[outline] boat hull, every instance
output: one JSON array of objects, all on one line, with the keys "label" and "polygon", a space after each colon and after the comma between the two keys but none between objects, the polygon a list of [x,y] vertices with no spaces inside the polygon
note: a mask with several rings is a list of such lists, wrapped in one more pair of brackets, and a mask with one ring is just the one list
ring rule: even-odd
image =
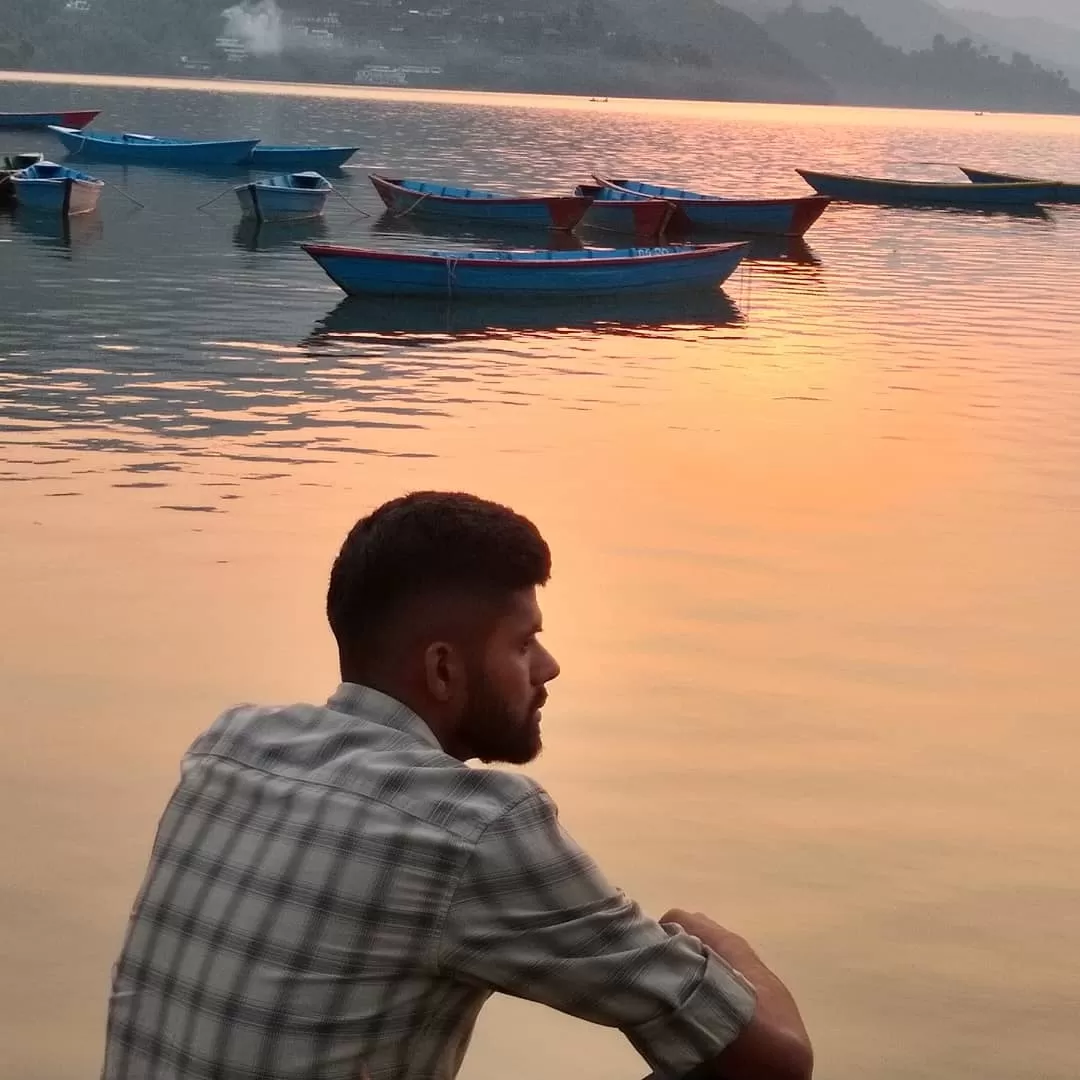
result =
[{"label": "boat hull", "polygon": [[684,233],[703,231],[796,237],[803,236],[827,209],[831,199],[821,195],[757,199],[715,198],[639,181],[596,177],[603,189],[597,198],[597,203],[638,199],[660,199],[670,202],[674,209],[668,231]]},{"label": "boat hull", "polygon": [[261,222],[279,222],[300,220],[322,216],[331,189],[307,190],[283,187],[274,187],[252,183],[237,188],[236,193],[244,217]]},{"label": "boat hull", "polygon": [[1008,206],[1030,206],[1054,200],[1053,185],[1036,183],[989,184],[916,182],[814,172],[809,170],[796,169],[806,182],[818,192],[843,201],[884,205],[926,205],[981,208]]},{"label": "boat hull", "polygon": [[1052,185],[1055,190],[1056,195],[1053,200],[1045,200],[1059,203],[1080,204],[1080,183],[1051,181],[1017,175],[984,171],[960,166],[960,168],[972,183],[978,184],[999,183],[1035,183]]},{"label": "boat hull", "polygon": [[180,141],[128,135],[99,136],[59,126],[50,126],[49,130],[58,137],[71,157],[82,158],[126,164],[177,167],[195,165],[237,166],[247,161],[259,140]]},{"label": "boat hull", "polygon": [[310,147],[288,146],[267,146],[260,144],[251,151],[248,162],[253,169],[284,170],[332,170],[341,168],[356,151],[358,147]]},{"label": "boat hull", "polygon": [[350,295],[514,298],[575,295],[625,295],[629,292],[717,287],[732,274],[746,253],[747,245],[740,244],[685,248],[656,248],[634,249],[629,253],[539,251],[524,253],[500,252],[437,252],[421,254],[381,251],[317,244],[303,247],[337,285]]},{"label": "boat hull", "polygon": [[605,231],[644,237],[660,236],[665,232],[676,208],[665,200],[639,199],[622,201],[601,199],[600,194],[605,190],[598,185],[579,185],[575,190],[575,195],[592,199],[592,203],[581,220],[582,225]]},{"label": "boat hull", "polygon": [[[472,197],[440,194],[434,191],[418,191],[402,187],[398,181],[372,174],[370,180],[390,214],[396,217],[410,216],[461,222],[467,221],[499,226],[573,229],[581,220],[593,200],[577,196]],[[443,187],[445,191],[459,190]]]},{"label": "boat hull", "polygon": [[83,128],[99,115],[100,110],[70,110],[72,111],[48,113],[42,112],[14,113],[8,112],[0,113],[0,129],[16,130],[43,129],[56,125],[74,129]]},{"label": "boat hull", "polygon": [[102,180],[82,180],[69,177],[57,179],[22,178],[15,175],[14,180],[16,202],[20,210],[72,216],[91,212],[96,209],[104,184]]}]

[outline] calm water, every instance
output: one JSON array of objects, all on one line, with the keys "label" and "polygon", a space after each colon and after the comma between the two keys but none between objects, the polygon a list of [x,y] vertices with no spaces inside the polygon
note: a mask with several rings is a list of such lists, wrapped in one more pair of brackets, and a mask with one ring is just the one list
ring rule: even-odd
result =
[{"label": "calm water", "polygon": [[[597,168],[738,193],[803,191],[793,165],[947,177],[946,161],[1080,177],[1080,120],[1037,117],[363,92],[154,88],[0,83],[0,107],[102,106],[102,128],[356,143],[362,148],[338,187],[370,220],[339,201],[322,225],[256,233],[239,226],[232,195],[196,212],[237,178],[93,165],[93,171],[146,205],[107,190],[98,216],[61,225],[0,216],[0,550],[3,554],[0,683],[3,687],[0,1075],[13,1080],[83,1080],[97,1070],[107,973],[181,749],[227,702],[324,697],[336,679],[320,596],[332,553],[353,519],[408,487],[455,485],[505,500],[534,517],[554,545],[557,573],[545,596],[549,642],[565,668],[547,711],[546,752],[534,770],[559,800],[565,821],[623,887],[656,913],[672,905],[703,909],[748,936],[796,990],[817,1043],[822,1080],[1073,1080],[1080,1060],[1080,887],[1076,654],[1080,651],[1080,208],[1026,216],[832,207],[803,245],[765,245],[716,298],[530,309],[347,303],[296,245],[311,236],[406,247],[443,242],[378,216],[365,167],[527,190],[565,189]],[[619,1037],[521,1003],[496,1001],[485,1014],[463,1076],[629,1080],[642,1069]],[[55,148],[47,136],[0,134],[0,152]]]}]

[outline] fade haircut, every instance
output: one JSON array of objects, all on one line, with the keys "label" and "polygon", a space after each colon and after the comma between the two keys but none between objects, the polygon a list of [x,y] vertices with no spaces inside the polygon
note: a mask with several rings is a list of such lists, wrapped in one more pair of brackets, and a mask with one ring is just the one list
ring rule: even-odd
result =
[{"label": "fade haircut", "polygon": [[407,605],[428,595],[457,590],[499,603],[516,591],[546,584],[551,570],[550,549],[533,523],[505,506],[464,493],[424,491],[412,493],[385,503],[352,527],[332,567],[327,597],[327,616],[340,650],[377,648],[382,632]]}]

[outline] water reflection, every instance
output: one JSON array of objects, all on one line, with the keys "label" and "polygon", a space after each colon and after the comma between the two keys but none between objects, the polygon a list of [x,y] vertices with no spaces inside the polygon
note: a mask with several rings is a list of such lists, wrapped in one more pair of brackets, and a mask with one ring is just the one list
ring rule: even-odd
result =
[{"label": "water reflection", "polygon": [[[479,246],[502,249],[581,250],[586,246],[577,234],[563,230],[543,229],[515,229],[476,222],[453,223],[398,216],[385,212],[371,223],[371,231],[380,236],[405,241],[411,246],[429,247],[432,240],[441,245]],[[619,245],[610,243],[610,239],[600,246],[610,247]],[[629,246],[632,242],[629,238],[624,246]]]},{"label": "water reflection", "polygon": [[328,233],[327,221],[322,217],[293,222],[278,222],[262,223],[250,218],[242,219],[233,229],[233,242],[237,247],[250,251],[262,251],[293,246],[305,242],[324,239]]},{"label": "water reflection", "polygon": [[67,251],[93,243],[101,239],[104,234],[104,223],[98,212],[71,217],[57,213],[34,213],[17,207],[12,216],[12,225],[14,231],[47,248]]},{"label": "water reflection", "polygon": [[736,305],[722,292],[709,293],[619,297],[586,297],[540,300],[531,303],[488,301],[449,301],[402,297],[390,302],[348,297],[321,319],[303,343],[307,347],[358,345],[370,337],[402,338],[445,333],[463,338],[497,337],[525,332],[579,330],[628,335],[670,334],[741,325],[743,318]]}]

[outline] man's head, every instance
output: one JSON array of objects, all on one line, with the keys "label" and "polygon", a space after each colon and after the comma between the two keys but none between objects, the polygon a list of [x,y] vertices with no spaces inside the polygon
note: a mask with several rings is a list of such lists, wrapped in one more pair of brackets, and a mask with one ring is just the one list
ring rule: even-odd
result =
[{"label": "man's head", "polygon": [[374,687],[404,702],[427,722],[445,750],[457,758],[522,763],[534,759],[541,747],[539,710],[547,696],[544,685],[559,674],[559,666],[537,639],[542,627],[536,591],[550,576],[550,551],[534,524],[506,507],[462,493],[416,492],[384,504],[353,526],[332,568],[326,611],[339,648],[342,679]]}]

